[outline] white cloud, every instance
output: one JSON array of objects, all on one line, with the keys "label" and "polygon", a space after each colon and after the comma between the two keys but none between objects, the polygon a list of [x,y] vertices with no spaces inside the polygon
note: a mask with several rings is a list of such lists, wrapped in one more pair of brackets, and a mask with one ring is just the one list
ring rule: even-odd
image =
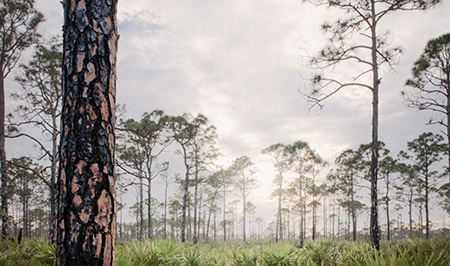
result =
[{"label": "white cloud", "polygon": [[[320,50],[326,39],[319,26],[326,20],[333,21],[341,13],[325,8],[312,6],[301,1],[283,0],[209,0],[173,0],[124,0],[119,2],[118,15],[120,33],[118,71],[118,103],[127,104],[130,117],[139,117],[144,112],[159,108],[173,115],[185,112],[205,114],[218,129],[220,150],[229,157],[227,161],[242,155],[249,155],[264,170],[260,175],[265,184],[271,184],[272,174],[267,167],[268,160],[259,151],[277,142],[291,143],[297,140],[307,140],[326,160],[333,160],[338,153],[348,148],[355,148],[360,144],[370,142],[371,98],[368,92],[355,89],[340,93],[329,100],[319,116],[316,111],[308,112],[307,104],[298,91],[309,85],[299,77],[311,71],[304,67],[300,56]],[[428,12],[400,12],[389,17],[379,26],[390,30],[392,45],[401,45],[404,49],[400,65],[382,80],[380,96],[380,137],[395,153],[404,148],[406,142],[414,138],[424,131],[439,129],[424,126],[426,115],[418,113],[403,106],[400,93],[413,63],[421,53],[427,41],[448,31],[450,2],[446,1]],[[47,0],[39,0],[38,5],[47,15],[46,30],[52,34],[60,31],[62,22],[62,10],[56,5],[49,5]],[[267,195],[269,188],[265,187],[261,192],[255,193],[255,199]]]}]

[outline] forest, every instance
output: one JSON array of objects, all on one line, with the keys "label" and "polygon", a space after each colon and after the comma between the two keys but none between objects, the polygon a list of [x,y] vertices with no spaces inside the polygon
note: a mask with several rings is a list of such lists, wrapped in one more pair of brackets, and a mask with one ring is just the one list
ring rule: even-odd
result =
[{"label": "forest", "polygon": [[[346,93],[368,92],[364,110],[370,113],[370,132],[363,132],[369,141],[360,143],[358,137],[330,153],[308,136],[295,135],[285,138],[291,131],[272,133],[269,141],[260,142],[250,137],[246,140],[258,153],[251,152],[242,146],[236,152],[221,139],[224,123],[215,119],[214,106],[205,109],[191,108],[182,109],[148,103],[136,109],[138,102],[119,100],[127,97],[127,85],[116,81],[121,64],[121,27],[127,32],[130,22],[123,19],[117,1],[64,0],[59,8],[64,15],[62,35],[49,35],[44,28],[53,19],[40,12],[34,0],[0,0],[0,156],[1,222],[0,265],[450,265],[450,257],[450,33],[445,32],[427,41],[419,56],[409,68],[409,77],[398,92],[402,98],[401,108],[426,114],[428,121],[415,120],[429,128],[407,140],[403,136],[384,142],[381,92],[390,86],[384,82],[384,76],[393,75],[403,49],[392,44],[389,31],[379,25],[387,18],[401,12],[424,12],[444,5],[437,0],[305,0],[300,4],[315,8],[325,7],[342,11],[334,21],[322,23],[322,33],[328,37],[320,51],[306,57],[307,70],[298,81],[308,85],[296,90],[310,110],[326,111],[324,104]],[[167,100],[178,106],[188,92],[180,90],[178,96]],[[245,138],[246,133],[232,128],[235,138]],[[149,79],[165,73],[155,69],[150,70]],[[201,53],[207,53],[208,47],[201,46]],[[274,111],[267,105],[258,108]]]}]

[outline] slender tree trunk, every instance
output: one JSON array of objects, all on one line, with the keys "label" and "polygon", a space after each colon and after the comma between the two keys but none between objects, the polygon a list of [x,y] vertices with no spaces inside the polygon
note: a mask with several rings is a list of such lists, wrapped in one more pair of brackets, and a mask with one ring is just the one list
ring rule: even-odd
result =
[{"label": "slender tree trunk", "polygon": [[[123,207],[120,211],[120,222],[119,235],[119,239],[123,238],[123,219],[122,221],[123,215]],[[122,197],[122,195],[120,199],[120,203],[121,205],[123,204]]]},{"label": "slender tree trunk", "polygon": [[0,122],[0,165],[1,187],[1,204],[2,208],[1,217],[2,222],[1,235],[2,241],[8,237],[8,186],[7,165],[5,145],[5,102],[4,81],[3,64],[4,63],[0,62]]},{"label": "slender tree trunk", "polygon": [[303,220],[302,228],[303,240],[306,238],[306,226],[308,219],[307,221],[306,206],[306,199],[303,199],[303,204],[302,208],[303,216],[304,217]]},{"label": "slender tree trunk", "polygon": [[166,239],[167,237],[167,230],[166,232],[167,226],[167,214],[168,196],[168,179],[166,179],[165,187],[164,200],[164,206],[163,223],[163,239]]},{"label": "slender tree trunk", "polygon": [[153,232],[152,213],[152,201],[151,203],[152,195],[152,185],[151,172],[149,173],[148,184],[148,189],[147,193],[148,199],[148,204],[147,209],[148,215],[147,213],[148,219],[148,237],[151,239],[153,239]]},{"label": "slender tree trunk", "polygon": [[233,202],[233,208],[232,212],[233,210],[232,224],[231,239],[234,240],[236,239],[235,234],[236,233],[237,235],[236,224],[237,224],[236,221],[237,217],[236,210],[236,204],[237,203]]},{"label": "slender tree trunk", "polygon": [[418,220],[419,222],[418,228],[420,232],[421,236],[423,236],[423,203],[420,203],[419,208]]},{"label": "slender tree trunk", "polygon": [[426,174],[425,177],[425,219],[426,217],[425,226],[425,235],[427,240],[429,240],[429,185],[428,174]]},{"label": "slender tree trunk", "polygon": [[300,246],[301,248],[303,247],[304,239],[304,232],[303,228],[304,220],[304,215],[303,210],[302,203],[300,203],[300,212],[299,229]]},{"label": "slender tree trunk", "polygon": [[[24,197],[22,204],[22,220],[23,227],[23,236],[26,238],[28,238],[28,206],[27,201]],[[25,189],[25,186],[24,187]]]},{"label": "slender tree trunk", "polygon": [[313,172],[312,185],[312,238],[313,242],[315,240],[316,230],[316,213],[315,190],[315,180],[314,169],[313,167],[312,174]]},{"label": "slender tree trunk", "polygon": [[278,196],[278,207],[277,214],[276,227],[275,242],[278,242],[279,238],[282,239],[282,225],[281,208],[281,191],[280,194]]},{"label": "slender tree trunk", "polygon": [[[409,226],[409,237],[412,238],[413,236],[412,218],[412,214],[413,196],[412,191],[411,192],[408,201],[408,210]],[[410,189],[412,190],[412,188]]]},{"label": "slender tree trunk", "polygon": [[57,192],[57,183],[56,185],[58,166],[59,159],[58,152],[58,142],[57,144],[59,134],[57,130],[57,125],[56,118],[54,115],[52,123],[53,127],[52,138],[52,155],[51,159],[50,192],[50,209],[49,230],[49,234],[48,236],[51,243],[54,243],[56,240],[56,220],[57,216],[56,212]]},{"label": "slender tree trunk", "polygon": [[218,240],[217,239],[217,210],[215,210],[214,213],[214,226],[213,224],[214,233],[213,231],[214,237],[214,241]]},{"label": "slender tree trunk", "polygon": [[199,239],[200,240],[201,223],[201,219],[202,211],[201,213],[203,201],[203,193],[200,193],[199,197],[198,198],[197,216],[197,222],[196,227],[197,227],[196,231],[196,235],[197,243]]},{"label": "slender tree trunk", "polygon": [[335,238],[335,218],[336,214],[335,210],[336,202],[336,195],[334,192],[333,196],[334,196],[333,204],[332,225],[332,234],[334,240]]},{"label": "slender tree trunk", "polygon": [[142,172],[140,173],[139,184],[139,217],[140,221],[139,226],[139,235],[138,239],[141,240],[145,239],[144,238],[144,222],[143,203],[144,205],[143,195],[144,191],[143,190],[143,181]]},{"label": "slender tree trunk", "polygon": [[223,233],[224,241],[228,240],[227,239],[226,234],[226,188],[224,185],[223,194]]},{"label": "slender tree trunk", "polygon": [[[216,196],[217,196],[218,191],[217,189],[214,193],[210,203],[209,213],[208,216],[206,228],[206,241],[208,241],[209,233],[210,224],[212,212],[213,212],[214,204]],[[214,212],[215,214],[215,211]]]},{"label": "slender tree trunk", "polygon": [[181,242],[185,242],[186,240],[186,220],[187,202],[188,198],[189,178],[189,166],[187,160],[187,155],[186,150],[184,146],[182,146],[184,158],[184,162],[186,173],[185,172],[184,191],[183,200],[182,211],[181,232]]},{"label": "slender tree trunk", "polygon": [[286,226],[287,232],[286,231],[286,230],[283,230],[284,233],[287,233],[287,241],[288,240],[290,240],[291,233],[290,230],[290,218],[291,220],[290,213],[290,207],[288,204],[287,213],[287,219],[285,219],[287,222],[287,226]]},{"label": "slender tree trunk", "polygon": [[192,223],[191,208],[192,204],[191,200],[191,196],[189,195],[188,194],[187,211],[187,226],[188,224],[187,231],[187,239],[192,240]]},{"label": "slender tree trunk", "polygon": [[302,187],[301,176],[299,176],[299,194],[300,202],[299,200],[300,206],[300,229],[299,233],[300,241],[300,247],[303,247],[304,239],[304,231],[303,229],[304,219],[303,204],[304,206],[302,192],[303,194]]},{"label": "slender tree trunk", "polygon": [[337,240],[341,239],[340,238],[340,228],[341,222],[340,218],[341,220],[340,209],[341,209],[339,205],[338,207],[337,222],[338,223],[337,228]]},{"label": "slender tree trunk", "polygon": [[447,173],[449,177],[449,183],[450,181],[450,73],[448,72],[447,71],[446,80],[447,84],[446,89],[446,94],[447,98],[446,101],[446,120],[447,140],[447,158],[448,160]]},{"label": "slender tree trunk", "polygon": [[391,238],[390,222],[389,203],[389,183],[389,177],[387,174],[386,179],[386,192],[385,197],[386,195],[386,202],[385,200],[386,206],[386,211],[387,229],[387,240],[390,240]]},{"label": "slender tree trunk", "polygon": [[[351,194],[351,214],[353,229],[352,236],[353,234],[353,241],[356,241],[357,237],[357,233],[356,216],[356,211],[355,207],[354,192],[353,183],[352,181]],[[353,176],[352,179],[353,181]]]},{"label": "slender tree trunk", "polygon": [[351,211],[352,210],[348,209],[347,214],[347,228],[346,239],[349,239],[350,237],[350,231]]},{"label": "slender tree trunk", "polygon": [[198,242],[197,230],[197,226],[198,220],[197,222],[198,216],[198,212],[197,214],[198,208],[198,166],[198,162],[196,159],[195,167],[194,186],[194,217],[193,221],[194,227],[193,238],[193,242],[196,243]]},{"label": "slender tree trunk", "polygon": [[64,28],[63,85],[63,105],[62,112],[58,193],[57,252],[56,265],[114,265],[114,245],[116,220],[115,209],[115,181],[114,160],[115,134],[116,56],[118,39],[116,13],[117,0],[106,1],[64,0],[65,21]]},{"label": "slender tree trunk", "polygon": [[[247,213],[246,208],[247,210],[246,205],[246,196],[244,191],[243,200],[243,241],[246,241],[246,211]],[[245,185],[244,186],[245,188]]]},{"label": "slender tree trunk", "polygon": [[370,230],[371,241],[373,246],[379,251],[379,236],[378,213],[377,183],[378,179],[378,108],[379,80],[377,54],[377,44],[376,25],[377,27],[375,4],[375,0],[371,0],[371,12],[372,14],[371,23],[372,55],[373,81],[372,125],[372,144],[371,153],[372,155],[370,171],[371,175],[371,197]]},{"label": "slender tree trunk", "polygon": [[325,197],[323,197],[323,205],[322,209],[323,221],[323,237],[327,237],[327,206],[327,202]]},{"label": "slender tree trunk", "polygon": [[357,239],[357,220],[356,211],[354,208],[352,211],[352,216],[353,232],[353,241],[356,241]]}]

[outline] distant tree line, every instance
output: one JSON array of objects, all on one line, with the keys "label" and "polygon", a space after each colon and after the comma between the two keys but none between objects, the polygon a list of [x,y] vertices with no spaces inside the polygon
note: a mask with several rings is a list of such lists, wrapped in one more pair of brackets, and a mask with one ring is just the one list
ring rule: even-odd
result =
[{"label": "distant tree line", "polygon": [[[332,167],[322,161],[306,142],[299,141],[292,144],[276,144],[264,149],[263,153],[269,154],[274,159],[277,175],[274,179],[275,188],[272,195],[278,201],[278,209],[275,221],[272,225],[273,237],[276,241],[286,239],[297,239],[303,240],[307,237],[313,240],[319,237],[326,238],[356,240],[368,239],[369,235],[368,222],[363,226],[358,226],[358,221],[369,209],[367,204],[370,200],[370,144],[360,145],[358,149],[347,149],[337,156]],[[414,237],[424,237],[430,240],[432,225],[430,215],[432,203],[439,202],[440,206],[435,206],[437,213],[441,207],[449,214],[446,175],[446,168],[441,163],[447,147],[442,136],[427,132],[408,142],[406,150],[399,152],[397,156],[393,156],[382,141],[378,144],[380,157],[379,169],[380,173],[379,180],[381,184],[379,191],[380,216],[385,219],[380,231],[386,240]],[[442,237],[442,233],[449,234],[448,229],[441,228],[434,232],[434,237]],[[319,172],[327,177],[320,182],[316,182]],[[402,216],[407,209],[407,221]]]}]

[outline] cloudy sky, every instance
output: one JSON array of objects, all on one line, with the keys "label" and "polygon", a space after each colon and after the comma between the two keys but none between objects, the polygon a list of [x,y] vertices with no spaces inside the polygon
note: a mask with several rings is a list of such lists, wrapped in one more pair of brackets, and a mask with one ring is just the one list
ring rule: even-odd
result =
[{"label": "cloudy sky", "polygon": [[[315,7],[300,0],[120,0],[118,10],[120,40],[119,45],[117,102],[126,105],[128,117],[139,118],[143,112],[161,109],[172,116],[186,112],[194,114],[201,113],[208,117],[211,124],[216,126],[219,135],[218,146],[224,157],[221,162],[227,164],[237,157],[244,155],[250,156],[260,170],[258,174],[262,184],[252,200],[260,206],[276,204],[265,196],[269,194],[273,177],[270,159],[259,153],[263,148],[276,143],[291,143],[297,140],[307,141],[322,157],[331,162],[341,151],[370,142],[371,102],[369,91],[353,89],[339,94],[328,100],[322,111],[314,109],[309,111],[308,104],[299,92],[310,85],[301,78],[313,72],[305,67],[304,56],[318,51],[325,45],[326,39],[320,28],[325,21],[334,21],[342,14],[326,7]],[[404,106],[400,93],[415,61],[422,52],[427,41],[448,32],[450,23],[450,0],[428,11],[400,12],[385,18],[380,25],[380,31],[390,30],[389,42],[394,46],[401,46],[404,51],[394,72],[387,73],[382,80],[380,96],[380,139],[385,142],[394,155],[410,141],[426,130],[438,131],[438,128],[424,126],[429,114],[417,112]],[[45,32],[47,36],[60,33],[62,22],[62,9],[57,0],[37,0],[37,7],[46,14]]]}]

